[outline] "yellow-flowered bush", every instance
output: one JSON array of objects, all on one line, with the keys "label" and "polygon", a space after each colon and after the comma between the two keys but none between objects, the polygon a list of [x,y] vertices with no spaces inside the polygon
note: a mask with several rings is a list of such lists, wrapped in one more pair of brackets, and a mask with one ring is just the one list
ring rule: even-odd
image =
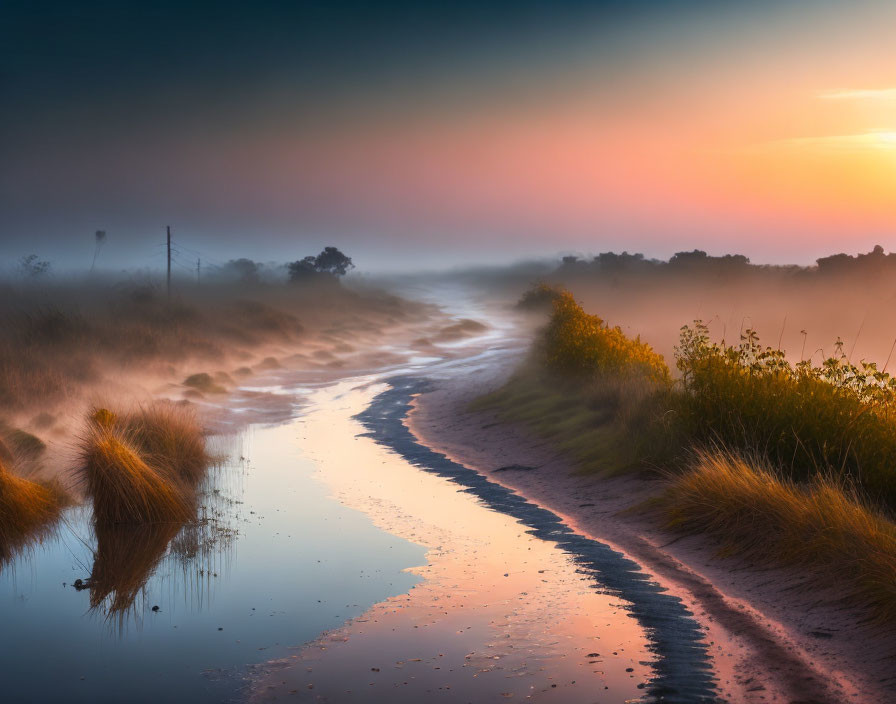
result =
[{"label": "yellow-flowered bush", "polygon": [[568,290],[558,290],[553,300],[553,312],[549,323],[543,333],[537,350],[547,367],[559,373],[580,378],[593,378],[605,376],[641,377],[663,384],[668,384],[670,379],[669,369],[662,356],[637,337],[633,339],[626,336],[619,327],[611,327],[600,317],[586,313]]}]

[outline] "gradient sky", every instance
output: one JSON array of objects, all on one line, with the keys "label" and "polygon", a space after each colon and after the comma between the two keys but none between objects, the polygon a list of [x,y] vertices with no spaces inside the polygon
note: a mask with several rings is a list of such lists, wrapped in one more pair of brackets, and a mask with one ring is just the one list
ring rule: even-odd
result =
[{"label": "gradient sky", "polygon": [[627,249],[664,257],[683,249],[745,253],[757,261],[806,263],[833,251],[867,251],[875,242],[896,250],[896,2],[670,0],[453,2],[171,2],[0,0],[0,255],[11,260],[33,251],[61,266],[89,266],[96,228],[110,233],[102,261],[108,266],[158,266],[165,224],[172,224],[177,239],[215,261],[243,255],[260,260],[297,258],[332,243],[343,248],[365,268],[506,261],[528,256]]}]

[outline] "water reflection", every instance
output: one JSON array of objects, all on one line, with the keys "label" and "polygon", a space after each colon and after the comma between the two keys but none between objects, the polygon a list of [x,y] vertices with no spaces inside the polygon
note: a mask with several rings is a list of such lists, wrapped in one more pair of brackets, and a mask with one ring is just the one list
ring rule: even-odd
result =
[{"label": "water reflection", "polygon": [[97,544],[93,565],[88,583],[90,594],[90,605],[92,609],[102,609],[108,617],[117,616],[121,622],[131,611],[138,596],[142,591],[153,572],[167,552],[169,543],[182,529],[183,523],[156,523],[140,525],[96,525],[95,530]]},{"label": "water reflection", "polygon": [[510,698],[589,704],[602,695],[615,702],[638,697],[655,677],[648,633],[630,614],[630,605],[619,594],[596,590],[593,575],[583,572],[575,556],[558,547],[557,542],[532,533],[527,524],[490,506],[450,478],[421,471],[407,460],[363,434],[364,428],[353,416],[367,407],[375,392],[349,383],[316,392],[301,428],[301,443],[317,465],[318,476],[342,503],[366,514],[383,530],[427,547],[426,563],[411,570],[423,580],[407,593],[384,600],[345,626],[329,632],[285,661],[271,663],[256,685],[255,698],[350,702],[493,701]]},{"label": "water reflection", "polygon": [[158,605],[147,604],[144,597],[147,583],[158,571],[165,575],[171,588],[174,580],[192,610],[201,610],[209,602],[211,581],[225,574],[238,533],[237,522],[239,505],[243,502],[232,492],[240,490],[241,482],[226,482],[224,470],[215,468],[205,479],[196,513],[191,521],[142,524],[93,524],[95,546],[89,579],[75,582],[76,589],[89,589],[90,608],[117,626],[121,635],[129,622],[139,623],[146,610]]},{"label": "water reflection", "polygon": [[[315,467],[295,440],[301,420],[279,426],[250,426],[231,455],[233,463],[211,471],[202,492],[198,517],[175,530],[94,531],[88,506],[69,508],[56,534],[0,574],[0,660],[5,666],[3,701],[64,701],[68,704],[177,701],[207,704],[233,700],[244,684],[245,666],[287,654],[287,644],[311,641],[323,631],[363,612],[372,604],[405,591],[420,578],[401,570],[422,561],[422,549],[375,527],[366,517],[340,505],[314,477]],[[81,592],[71,587],[77,578],[88,582]]]}]

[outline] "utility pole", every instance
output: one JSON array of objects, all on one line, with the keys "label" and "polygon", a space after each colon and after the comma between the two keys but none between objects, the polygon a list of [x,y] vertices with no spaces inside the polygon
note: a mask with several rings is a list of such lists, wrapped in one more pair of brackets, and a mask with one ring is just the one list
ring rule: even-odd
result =
[{"label": "utility pole", "polygon": [[196,266],[197,274],[197,285],[201,284],[200,283],[201,269],[201,258],[197,258],[197,268]]},{"label": "utility pole", "polygon": [[170,226],[166,226],[167,238],[167,296],[170,303],[171,296],[171,237]]}]

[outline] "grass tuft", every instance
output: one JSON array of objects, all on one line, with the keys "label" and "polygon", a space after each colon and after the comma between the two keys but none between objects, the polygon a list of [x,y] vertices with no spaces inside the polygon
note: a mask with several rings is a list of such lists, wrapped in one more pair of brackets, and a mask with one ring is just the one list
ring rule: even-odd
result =
[{"label": "grass tuft", "polygon": [[68,502],[67,496],[57,483],[33,481],[14,475],[5,462],[0,461],[0,562],[10,559],[17,551],[37,535],[41,534],[60,516],[62,509]]},{"label": "grass tuft", "polygon": [[553,311],[549,322],[535,347],[535,355],[548,370],[573,379],[593,379],[599,376],[639,377],[664,385],[671,383],[669,369],[662,356],[638,338],[630,338],[618,327],[611,327],[600,317],[586,313],[569,291],[557,291],[553,301]]},{"label": "grass tuft", "polygon": [[686,533],[710,534],[722,541],[722,554],[738,554],[765,563],[770,560],[780,564],[807,568],[821,573],[823,583],[836,582],[844,597],[869,607],[878,619],[890,622],[896,619],[896,525],[833,478],[817,476],[810,484],[800,485],[785,477],[760,458],[750,458],[728,451],[699,451],[690,471],[673,477],[671,485],[660,501],[667,528]]},{"label": "grass tuft", "polygon": [[170,478],[193,484],[198,482],[211,461],[195,410],[190,406],[160,401],[138,407],[135,411],[124,415],[120,422],[122,429],[134,443],[145,460]]},{"label": "grass tuft", "polygon": [[91,415],[87,434],[82,442],[82,477],[94,507],[94,519],[97,524],[173,522],[190,520],[195,511],[195,488],[210,460],[195,413],[190,408],[166,402],[156,402],[124,414],[117,414],[103,408],[95,410]]},{"label": "grass tuft", "polygon": [[93,427],[85,442],[82,471],[87,491],[93,502],[94,520],[99,524],[168,522],[189,520],[193,512],[193,497],[185,485],[172,481],[142,459],[136,446],[112,430]]},{"label": "grass tuft", "polygon": [[744,452],[760,454],[795,480],[807,481],[818,475],[833,474],[860,486],[868,497],[896,509],[896,380],[870,362],[851,364],[838,341],[835,354],[818,366],[806,361],[791,366],[781,350],[761,346],[755,332],[747,329],[736,346],[710,342],[706,326],[697,320],[693,327],[683,326],[676,361],[682,375],[671,408],[680,423],[682,435],[694,446],[715,443]]},{"label": "grass tuft", "polygon": [[183,383],[186,386],[197,390],[204,393],[221,394],[226,393],[226,389],[215,381],[212,376],[206,373],[197,373],[187,377]]}]

